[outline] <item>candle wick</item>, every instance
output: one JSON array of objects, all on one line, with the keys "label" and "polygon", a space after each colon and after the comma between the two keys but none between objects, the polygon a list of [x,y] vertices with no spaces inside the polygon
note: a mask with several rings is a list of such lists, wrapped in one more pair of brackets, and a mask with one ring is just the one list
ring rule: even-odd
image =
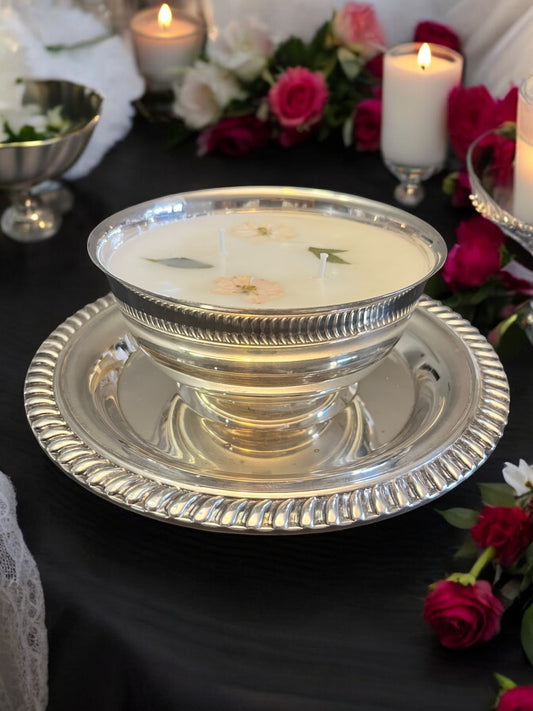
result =
[{"label": "candle wick", "polygon": [[227,253],[225,237],[225,230],[223,229],[219,229],[219,249],[221,256],[227,256]]},{"label": "candle wick", "polygon": [[322,280],[325,276],[326,265],[328,258],[328,253],[324,252],[320,252],[320,257],[319,272],[318,277]]}]

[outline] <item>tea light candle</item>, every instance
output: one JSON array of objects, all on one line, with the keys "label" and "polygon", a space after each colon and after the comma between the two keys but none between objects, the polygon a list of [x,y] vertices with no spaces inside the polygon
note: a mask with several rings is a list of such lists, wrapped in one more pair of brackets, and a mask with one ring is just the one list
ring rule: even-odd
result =
[{"label": "tea light candle", "polygon": [[148,8],[135,14],[130,25],[139,70],[145,78],[149,89],[155,91],[163,91],[171,88],[174,81],[179,80],[181,69],[192,64],[201,51],[204,39],[205,29],[202,23],[195,18],[172,9],[165,3],[159,8]]},{"label": "tea light candle", "polygon": [[422,168],[441,166],[445,161],[448,143],[446,127],[447,99],[452,88],[460,84],[463,64],[461,55],[443,46],[414,43],[408,43],[389,50],[384,57],[383,92],[383,112],[381,136],[381,150],[386,161],[399,166]]},{"label": "tea light candle", "polygon": [[529,225],[533,225],[533,75],[524,81],[519,92],[517,123],[516,147],[514,176],[514,198],[513,213],[515,217]]},{"label": "tea light candle", "polygon": [[[346,304],[389,294],[424,279],[434,263],[434,256],[422,240],[375,226],[340,217],[292,210],[255,210],[196,216],[167,223],[151,223],[140,234],[136,232],[111,252],[106,268],[114,277],[150,292],[182,301],[241,309],[248,308],[272,310]],[[221,233],[224,245],[221,250]]]}]

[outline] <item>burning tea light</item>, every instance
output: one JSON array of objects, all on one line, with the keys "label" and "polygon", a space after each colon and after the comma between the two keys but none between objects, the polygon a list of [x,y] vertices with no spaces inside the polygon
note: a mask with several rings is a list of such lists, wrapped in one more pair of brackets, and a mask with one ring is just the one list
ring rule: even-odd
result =
[{"label": "burning tea light", "polygon": [[410,43],[393,48],[385,54],[383,84],[383,118],[381,138],[381,147],[384,158],[392,164],[423,168],[442,165],[446,159],[447,147],[446,117],[448,96],[451,90],[461,82],[463,59],[459,54],[447,48],[437,45]]},{"label": "burning tea light", "polygon": [[137,13],[133,18],[130,25],[139,69],[147,81],[148,88],[155,91],[161,91],[171,88],[173,83],[179,79],[182,69],[192,64],[201,51],[204,39],[205,29],[202,23],[193,17],[172,9],[168,4],[164,3],[160,8],[148,8]]},{"label": "burning tea light", "polygon": [[115,277],[152,293],[182,301],[233,308],[288,309],[344,304],[385,295],[422,280],[431,268],[434,259],[424,242],[373,225],[333,216],[286,210],[254,210],[240,212],[206,215],[177,220],[170,224],[153,224],[112,251],[106,268]]}]

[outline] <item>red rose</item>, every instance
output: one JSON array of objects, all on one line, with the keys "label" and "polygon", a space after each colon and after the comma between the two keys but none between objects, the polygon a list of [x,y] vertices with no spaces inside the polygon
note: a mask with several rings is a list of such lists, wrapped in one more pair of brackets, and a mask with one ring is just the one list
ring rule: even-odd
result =
[{"label": "red rose", "polygon": [[201,133],[198,138],[199,155],[203,155],[217,151],[232,156],[239,156],[249,153],[262,147],[268,142],[271,133],[266,123],[261,121],[254,116],[249,115],[238,117],[229,117],[221,119],[217,124]]},{"label": "red rose", "polygon": [[354,122],[354,139],[357,150],[378,150],[380,146],[381,120],[382,114],[382,103],[380,99],[370,98],[361,101],[357,107]]},{"label": "red rose", "polygon": [[494,122],[496,107],[496,101],[484,86],[465,87],[459,86],[452,89],[448,98],[448,114],[447,119],[449,136],[452,148],[459,159],[465,160],[468,148],[472,142],[484,132],[495,127]]},{"label": "red rose", "polygon": [[306,141],[313,133],[312,129],[307,128],[303,130],[299,130],[295,128],[285,128],[280,131],[277,141],[282,147],[289,148],[293,146],[298,145]]},{"label": "red rose", "polygon": [[505,238],[503,232],[493,223],[478,215],[460,223],[457,232],[457,243],[450,251],[442,271],[442,278],[454,292],[463,288],[480,287],[491,277],[499,272],[501,265],[501,249]]},{"label": "red rose", "polygon": [[480,140],[480,145],[491,149],[491,153],[490,160],[485,171],[485,177],[489,179],[496,185],[504,185],[508,186],[511,182],[514,171],[514,167],[513,163],[515,154],[516,144],[515,139],[503,135],[497,132],[493,132]]},{"label": "red rose", "polygon": [[382,52],[366,62],[365,67],[371,75],[377,79],[383,80],[383,73],[384,55]]},{"label": "red rose", "polygon": [[452,205],[455,207],[470,207],[471,205],[470,195],[472,191],[471,188],[468,172],[464,167],[458,173],[454,184],[453,193],[451,199]]},{"label": "red rose", "polygon": [[458,582],[447,580],[440,580],[426,596],[424,607],[424,619],[436,632],[442,645],[454,649],[463,649],[489,640],[499,632],[501,617],[504,609],[502,603],[493,595],[491,585],[486,581],[477,581],[472,585],[464,585]]},{"label": "red rose", "polygon": [[496,555],[501,565],[507,567],[515,563],[528,545],[533,541],[533,521],[528,513],[518,506],[507,507],[499,506],[485,506],[481,511],[477,522],[471,529],[471,535],[480,548],[487,548],[492,546],[496,551]]},{"label": "red rose", "polygon": [[329,94],[324,76],[318,72],[313,72],[303,67],[294,67],[286,70],[270,90],[268,96],[271,109],[283,127],[292,128],[298,128],[307,127],[316,123],[320,120],[324,106],[327,102]]},{"label": "red rose", "polygon": [[533,686],[517,686],[504,692],[500,698],[496,711],[533,711]]},{"label": "red rose", "polygon": [[504,98],[496,101],[492,118],[492,123],[495,128],[506,122],[516,123],[517,118],[518,96],[518,89],[516,86],[512,86]]},{"label": "red rose", "polygon": [[450,48],[460,53],[461,51],[461,44],[458,36],[452,29],[445,25],[437,22],[429,21],[422,21],[416,26],[413,39],[416,42],[426,42],[433,43]]}]

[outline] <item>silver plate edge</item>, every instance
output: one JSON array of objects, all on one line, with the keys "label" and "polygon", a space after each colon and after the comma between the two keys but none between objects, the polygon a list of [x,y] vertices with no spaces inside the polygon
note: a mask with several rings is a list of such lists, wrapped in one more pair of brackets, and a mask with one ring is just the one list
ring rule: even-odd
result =
[{"label": "silver plate edge", "polygon": [[447,448],[421,466],[385,482],[377,482],[335,493],[274,498],[239,498],[222,494],[216,495],[159,483],[119,466],[89,447],[73,432],[60,409],[56,398],[54,376],[60,354],[72,337],[94,317],[117,302],[108,294],[76,312],[56,328],[39,348],[29,366],[24,387],[24,402],[29,423],[39,444],[54,463],[64,472],[85,488],[115,504],[146,516],[174,524],[211,530],[257,534],[286,534],[330,530],[372,523],[413,509],[449,491],[470,476],[491,454],[503,433],[509,412],[509,387],[504,369],[492,347],[472,325],[443,304],[426,296],[421,297],[417,308],[423,308],[441,321],[461,339],[479,369],[481,383],[479,403],[460,434]]}]

